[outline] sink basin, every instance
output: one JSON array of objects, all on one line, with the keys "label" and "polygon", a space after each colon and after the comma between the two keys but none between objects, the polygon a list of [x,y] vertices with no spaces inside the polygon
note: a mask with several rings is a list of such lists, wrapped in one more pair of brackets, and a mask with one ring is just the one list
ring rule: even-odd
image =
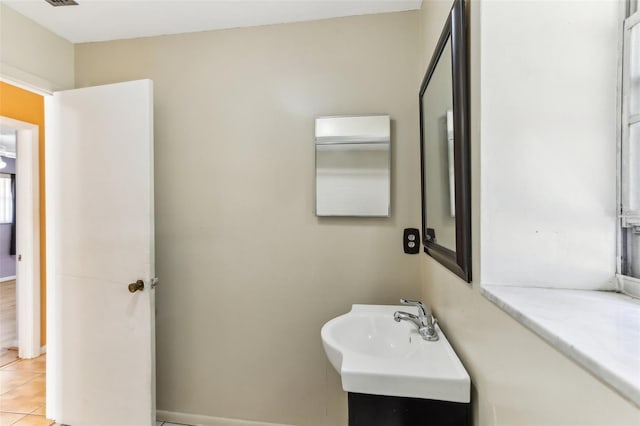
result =
[{"label": "sink basin", "polygon": [[348,392],[439,400],[466,403],[470,402],[470,377],[439,327],[436,325],[440,340],[436,341],[425,341],[418,333],[414,325],[404,321],[394,322],[393,313],[398,310],[417,314],[417,308],[408,306],[371,305],[353,305],[350,312],[330,320],[322,327],[321,336],[326,354],[331,364],[341,376],[343,390]]}]

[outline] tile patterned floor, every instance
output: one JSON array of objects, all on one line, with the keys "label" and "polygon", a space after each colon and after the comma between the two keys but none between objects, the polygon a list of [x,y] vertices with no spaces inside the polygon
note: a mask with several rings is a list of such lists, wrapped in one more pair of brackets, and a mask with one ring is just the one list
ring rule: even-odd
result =
[{"label": "tile patterned floor", "polygon": [[[45,418],[45,385],[46,355],[30,360],[17,360],[0,368],[0,426],[49,426],[55,423]],[[173,423],[157,421],[155,426],[185,426]]]},{"label": "tile patterned floor", "polygon": [[44,415],[45,405],[45,381],[46,355],[30,360],[18,360],[0,368],[0,426],[47,426],[52,425],[53,421],[47,420]]}]

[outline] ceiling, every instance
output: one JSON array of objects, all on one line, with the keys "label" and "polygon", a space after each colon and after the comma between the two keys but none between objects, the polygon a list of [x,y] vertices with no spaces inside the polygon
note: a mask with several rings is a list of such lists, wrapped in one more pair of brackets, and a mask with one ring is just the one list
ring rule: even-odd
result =
[{"label": "ceiling", "polygon": [[125,0],[76,0],[80,5],[55,7],[43,0],[2,0],[2,3],[73,43],[78,43],[142,37],[231,28],[314,20],[339,17],[420,9],[422,0]]}]

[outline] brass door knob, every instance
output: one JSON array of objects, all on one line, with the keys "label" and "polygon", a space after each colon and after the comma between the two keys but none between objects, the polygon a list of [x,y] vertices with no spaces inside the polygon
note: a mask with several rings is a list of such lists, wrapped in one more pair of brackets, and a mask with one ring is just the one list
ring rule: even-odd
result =
[{"label": "brass door knob", "polygon": [[142,291],[144,288],[144,283],[142,280],[138,280],[134,283],[132,283],[128,285],[128,288],[131,293],[135,293],[137,291]]}]

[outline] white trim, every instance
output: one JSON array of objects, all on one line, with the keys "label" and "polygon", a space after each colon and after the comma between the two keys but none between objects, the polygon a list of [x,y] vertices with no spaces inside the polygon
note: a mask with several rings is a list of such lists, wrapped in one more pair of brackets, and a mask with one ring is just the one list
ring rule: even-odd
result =
[{"label": "white trim", "polygon": [[161,421],[184,424],[185,425],[196,425],[219,426],[292,426],[283,424],[254,421],[207,416],[161,410],[156,410],[156,417],[157,421]]},{"label": "white trim", "polygon": [[[622,89],[622,97],[618,99],[618,116],[617,120],[619,136],[617,153],[618,157],[617,181],[618,185],[617,191],[618,203],[617,209],[620,216],[617,229],[617,250],[616,257],[617,263],[616,268],[617,274],[624,272],[622,268],[623,255],[628,251],[623,245],[623,234],[626,228],[640,225],[640,211],[632,209],[632,199],[632,195],[637,189],[630,173],[632,163],[630,144],[630,130],[633,124],[640,122],[640,114],[631,114],[630,108],[631,84],[631,29],[640,23],[640,11],[636,11],[624,20],[622,34],[623,44],[619,60],[622,64],[622,72],[619,77],[621,83],[617,86]],[[626,280],[617,275],[618,290],[636,297],[640,296],[640,292],[634,283],[628,284]],[[623,2],[627,7],[631,7],[631,1]]]},{"label": "white trim", "polygon": [[633,13],[633,14],[626,18],[625,23],[625,30],[629,29],[636,25],[640,23],[640,11],[637,11]]},{"label": "white trim", "polygon": [[[47,80],[24,71],[0,61],[0,81],[4,82],[28,91],[41,95],[51,95],[56,90],[62,89],[57,85]],[[5,75],[8,74],[19,76],[18,78]]]},{"label": "white trim", "polygon": [[[621,84],[622,90],[621,107],[621,123],[620,156],[621,154],[619,174],[620,178],[620,187],[619,191],[620,197],[619,201],[622,211],[629,210],[630,200],[629,201],[630,183],[630,178],[628,172],[630,167],[629,163],[630,159],[628,155],[629,151],[629,129],[630,125],[629,121],[630,117],[629,112],[628,98],[630,89],[629,85],[630,79],[628,75],[630,71],[629,59],[631,55],[630,48],[630,28],[634,25],[631,23],[632,17],[624,19],[623,30],[622,67],[623,67],[621,76],[622,80]],[[624,226],[624,220],[622,226]]]},{"label": "white trim", "polygon": [[[624,135],[623,130],[623,122],[622,118],[624,97],[623,99],[624,70],[624,48],[626,41],[624,26],[627,13],[627,6],[626,2],[620,2],[619,7],[619,18],[617,68],[617,75],[618,83],[616,86],[616,213],[622,213],[624,201],[623,196],[623,180],[622,176],[623,164],[623,139]],[[615,260],[616,272],[621,272],[623,259],[623,242],[621,221],[619,221],[616,230],[616,253]]]},{"label": "white trim", "polygon": [[628,211],[624,211],[620,216],[621,222],[621,228],[627,228],[640,225],[640,210],[632,210]]},{"label": "white trim", "polygon": [[18,133],[17,143],[20,154],[16,161],[16,173],[21,177],[17,181],[17,203],[16,207],[17,223],[17,255],[21,260],[17,262],[16,281],[16,302],[18,329],[19,357],[27,359],[36,357],[40,355],[40,231],[39,176],[39,126],[6,117],[0,116],[0,125],[16,129]]},{"label": "white trim", "polygon": [[[44,146],[45,170],[45,180],[47,187],[45,194],[46,216],[45,220],[48,225],[46,229],[46,268],[45,272],[46,280],[47,307],[46,312],[46,332],[47,344],[49,351],[47,355],[45,401],[46,411],[45,416],[50,419],[56,419],[60,411],[59,402],[60,398],[57,394],[57,388],[62,376],[57,369],[52,367],[58,364],[58,357],[57,335],[61,328],[60,315],[54,308],[58,303],[58,289],[54,278],[57,272],[54,267],[57,262],[57,253],[52,242],[58,240],[57,229],[52,224],[57,223],[56,210],[56,199],[51,196],[51,185],[53,176],[50,165],[51,159],[55,157],[56,152],[52,147],[51,139]],[[50,138],[55,128],[52,122],[55,115],[52,109],[53,96],[46,96],[44,100],[45,104],[45,134]]]},{"label": "white trim", "polygon": [[9,277],[4,277],[0,278],[0,283],[9,281],[16,280],[16,276],[7,276]]},{"label": "white trim", "polygon": [[617,274],[616,276],[618,280],[620,290],[624,293],[632,297],[640,298],[640,279],[628,276]]}]

